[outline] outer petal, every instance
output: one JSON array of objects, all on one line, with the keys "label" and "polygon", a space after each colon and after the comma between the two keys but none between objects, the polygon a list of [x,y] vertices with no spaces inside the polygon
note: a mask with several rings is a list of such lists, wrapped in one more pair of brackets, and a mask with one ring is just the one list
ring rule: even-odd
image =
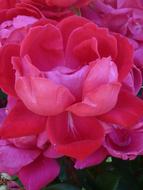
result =
[{"label": "outer petal", "polygon": [[21,169],[21,170],[18,175],[20,179],[24,185],[26,190],[38,190],[45,186],[52,181],[58,176],[60,169],[58,163],[53,159],[49,159],[41,156],[32,163],[28,165]]},{"label": "outer petal", "polygon": [[73,30],[86,24],[89,23],[89,20],[88,20],[83,17],[75,16],[72,16],[68,17],[64,19],[60,22],[58,23],[57,28],[58,26],[63,36],[63,38],[64,48],[65,48],[69,37]]},{"label": "outer petal", "polygon": [[118,98],[119,91],[121,86],[120,83],[114,83],[112,84],[108,84],[102,85],[93,91],[90,92],[86,94],[85,95],[82,102],[74,104],[66,109],[69,111],[70,111],[79,116],[91,116],[100,115],[109,111],[116,105]]},{"label": "outer petal", "polygon": [[24,106],[22,102],[18,102],[10,112],[7,116],[1,128],[0,129],[0,136],[4,138],[11,138],[25,136],[30,135],[37,134],[43,130],[45,126],[46,118],[47,117],[40,116],[35,114],[30,111]]},{"label": "outer petal", "polygon": [[5,146],[0,146],[0,172],[6,172],[12,175],[17,173],[22,167],[30,163],[39,156],[40,152],[37,150],[20,149],[15,147],[11,145],[3,145]]},{"label": "outer petal", "polygon": [[77,169],[82,169],[87,167],[94,166],[101,163],[106,157],[108,153],[104,147],[102,147],[99,149],[91,155],[85,159],[81,161],[82,160],[76,160],[74,167]]},{"label": "outer petal", "polygon": [[0,56],[0,87],[7,93],[11,95],[15,95],[14,85],[15,79],[15,71],[13,69],[11,62],[11,57],[14,56],[18,56],[19,54],[19,47],[18,45],[10,44],[8,45],[7,45],[2,48],[1,47]]},{"label": "outer petal", "polygon": [[137,123],[140,118],[142,118],[143,114],[143,101],[137,97],[130,93],[125,91],[121,91],[119,95],[118,101],[114,109],[113,109],[109,112],[99,117],[99,119],[100,119],[106,122],[118,124],[125,127],[129,127]]},{"label": "outer petal", "polygon": [[129,43],[128,39],[127,39],[124,37],[118,34],[114,35],[116,36],[118,47],[117,46],[118,50],[118,54],[115,63],[116,61],[118,69],[119,75],[119,80],[122,81],[129,72],[130,71],[131,71],[133,64],[133,48]]},{"label": "outer petal", "polygon": [[27,35],[25,39],[23,41],[21,47],[21,51],[20,49],[21,56],[23,56],[27,54],[29,55],[32,61],[32,65],[33,64],[38,68],[43,71],[48,70],[52,68],[60,65],[64,65],[64,59],[63,48],[62,37],[60,32],[59,29],[54,26],[54,25],[49,24],[45,26],[41,26],[33,27]]},{"label": "outer petal", "polygon": [[98,149],[101,145],[104,139],[104,130],[102,127],[94,117],[78,117],[73,115],[69,113],[63,113],[58,116],[54,117],[50,117],[47,122],[47,128],[49,139],[51,142],[55,147],[59,153],[76,158],[77,159],[81,160],[85,158],[91,154]]},{"label": "outer petal", "polygon": [[[109,34],[107,29],[98,27],[93,23],[88,23],[83,26],[78,28],[72,32],[69,37],[66,49],[66,64],[70,67],[75,68],[79,66],[79,64],[88,64],[84,62],[81,63],[76,57],[74,54],[74,50],[79,44],[83,43],[83,41],[91,39],[95,37],[97,41],[99,54],[102,57],[106,57],[110,56],[113,58],[115,58],[117,54],[117,43],[116,38],[112,35]],[[94,61],[93,59],[92,61]]]},{"label": "outer petal", "polygon": [[17,94],[24,103],[28,109],[37,114],[43,115],[45,116],[54,115],[58,114],[62,112],[70,105],[75,101],[74,97],[70,92],[68,89],[61,85],[58,85],[50,80],[46,79],[47,78],[35,77],[18,77],[16,81],[15,87]]}]

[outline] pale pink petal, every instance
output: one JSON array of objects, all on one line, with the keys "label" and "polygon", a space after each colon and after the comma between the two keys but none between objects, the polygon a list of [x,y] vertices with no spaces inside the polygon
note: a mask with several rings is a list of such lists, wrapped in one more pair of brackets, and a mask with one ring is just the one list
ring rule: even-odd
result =
[{"label": "pale pink petal", "polygon": [[68,89],[61,85],[58,85],[53,82],[52,81],[45,78],[35,77],[18,77],[16,80],[15,87],[17,94],[19,97],[24,103],[28,109],[37,114],[43,115],[45,116],[50,115],[54,115],[58,114],[62,112],[71,104],[75,101],[75,99]]},{"label": "pale pink petal", "polygon": [[120,83],[114,83],[112,84],[108,84],[102,85],[98,88],[97,89],[86,94],[81,103],[77,103],[72,105],[73,106],[68,107],[67,110],[70,111],[75,114],[79,116],[91,116],[100,115],[109,111],[116,105],[118,98],[119,91],[121,86]]},{"label": "pale pink petal", "polygon": [[86,78],[84,85],[84,93],[91,92],[89,91],[93,90],[99,86],[103,84],[111,83],[113,82],[117,82],[118,80],[118,73],[116,64],[111,60],[111,57],[109,57],[107,58],[97,59],[96,61],[91,63],[90,70]]}]

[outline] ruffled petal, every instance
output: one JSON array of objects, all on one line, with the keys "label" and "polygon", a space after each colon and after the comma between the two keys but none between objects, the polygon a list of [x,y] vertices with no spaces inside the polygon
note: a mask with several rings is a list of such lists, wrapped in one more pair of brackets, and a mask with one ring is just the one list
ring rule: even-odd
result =
[{"label": "ruffled petal", "polygon": [[60,22],[58,23],[57,28],[58,26],[62,34],[63,38],[64,49],[66,47],[68,39],[73,30],[84,25],[90,21],[86,19],[87,18],[76,16],[71,16],[69,17],[68,17],[64,19]]},{"label": "ruffled petal", "polygon": [[64,60],[63,47],[62,36],[58,28],[57,28],[53,25],[49,24],[45,26],[39,26],[31,28],[25,39],[23,41],[21,45],[21,48],[20,53],[22,57],[26,55],[27,54],[31,59],[33,64],[38,68],[43,71],[46,71],[60,65],[64,65]]},{"label": "ruffled petal", "polygon": [[[98,48],[99,55],[102,57],[106,57],[110,56],[114,59],[117,55],[117,42],[116,38],[112,35],[110,35],[106,29],[97,27],[94,23],[88,23],[84,25],[73,30],[68,39],[68,41],[66,49],[66,64],[71,68],[75,68],[79,66],[79,65],[88,64],[84,62],[86,61],[80,62],[74,54],[74,49],[80,44],[87,40],[93,39],[94,38],[97,40]],[[97,49],[94,47],[96,44],[93,47],[93,43],[92,45],[92,48]],[[95,51],[95,55],[93,58],[95,57],[97,53]],[[94,61],[93,59],[92,61]],[[87,61],[87,58],[86,59]]]}]

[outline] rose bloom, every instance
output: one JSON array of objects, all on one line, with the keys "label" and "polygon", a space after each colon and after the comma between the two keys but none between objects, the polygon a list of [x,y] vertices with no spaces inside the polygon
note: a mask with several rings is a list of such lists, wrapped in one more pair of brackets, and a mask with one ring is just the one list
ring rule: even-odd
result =
[{"label": "rose bloom", "polygon": [[20,43],[22,38],[23,38],[25,33],[28,28],[42,17],[39,12],[33,10],[27,7],[15,7],[17,8],[5,9],[0,11],[0,40],[1,46],[5,44],[9,43],[9,41],[18,42]]},{"label": "rose bloom", "polygon": [[[126,86],[123,82],[133,66],[133,50],[127,39],[117,34],[111,34],[107,29],[98,27],[90,21],[84,18],[76,16],[66,18],[57,24],[47,24],[31,26],[21,44],[16,44],[10,43],[2,48],[0,53],[1,63],[5,63],[4,71],[11,80],[5,80],[6,76],[3,75],[4,84],[3,89],[8,92],[9,90],[13,91],[13,96],[20,100],[14,105],[4,121],[0,131],[0,135],[4,138],[13,138],[38,134],[44,130],[47,131],[49,141],[53,145],[56,152],[60,154],[68,156],[81,161],[95,155],[98,151],[102,150],[103,143],[105,139],[106,131],[101,121],[108,123],[112,123],[126,128],[136,124],[143,114],[143,102],[130,91],[127,83]],[[12,70],[12,64],[15,71]],[[23,101],[19,104],[18,102]]]},{"label": "rose bloom", "polygon": [[136,156],[141,155],[143,154],[143,149],[142,145],[143,139],[143,122],[141,121],[129,128],[123,128],[122,126],[116,125],[112,125],[110,131],[106,136],[104,144],[104,146],[108,151],[111,156],[119,158],[126,160],[126,159],[130,159],[131,160],[136,158]]},{"label": "rose bloom", "polygon": [[83,8],[82,9],[82,16],[83,16],[93,21],[100,26],[109,28],[111,31],[120,33],[128,37],[130,42],[134,48],[134,59],[136,66],[136,68],[134,66],[134,70],[136,69],[136,74],[138,71],[138,76],[136,75],[132,77],[132,81],[134,81],[134,77],[136,78],[137,76],[136,83],[136,84],[132,87],[136,93],[138,92],[142,84],[141,76],[141,72],[143,69],[142,55],[143,53],[143,34],[142,36],[143,30],[143,4],[141,0],[134,0],[136,1],[128,0],[122,0],[124,1],[116,0],[93,0],[90,5]]}]

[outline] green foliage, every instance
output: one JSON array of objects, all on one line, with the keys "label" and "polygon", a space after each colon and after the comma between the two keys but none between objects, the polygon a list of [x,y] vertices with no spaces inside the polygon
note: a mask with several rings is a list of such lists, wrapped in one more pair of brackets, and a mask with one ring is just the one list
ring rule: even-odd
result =
[{"label": "green foliage", "polygon": [[72,185],[68,184],[54,184],[56,185],[52,185],[45,189],[46,190],[80,190],[80,189]]},{"label": "green foliage", "polygon": [[64,189],[71,190],[142,190],[143,188],[143,159],[142,157],[138,157],[138,158],[132,161],[125,161],[118,159],[113,158],[109,158],[106,160],[101,164],[97,166],[82,170],[76,170],[74,169],[72,161],[66,158],[64,158],[60,160],[61,166],[61,171],[60,175],[58,179],[58,184],[54,185],[54,184],[49,187],[49,188],[43,190],[66,190]]}]

